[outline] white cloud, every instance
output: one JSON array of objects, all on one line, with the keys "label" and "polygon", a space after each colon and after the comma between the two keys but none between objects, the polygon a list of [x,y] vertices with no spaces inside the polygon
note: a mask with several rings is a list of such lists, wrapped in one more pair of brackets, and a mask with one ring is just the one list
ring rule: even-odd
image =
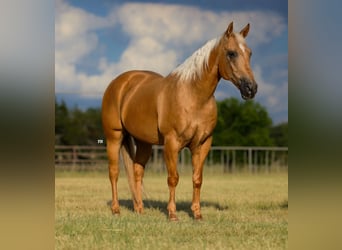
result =
[{"label": "white cloud", "polygon": [[[219,33],[215,33],[215,29],[207,30],[208,26],[215,26],[219,25],[214,21],[218,21],[218,15],[208,11],[203,11],[197,8],[179,5],[149,4],[137,4],[126,4],[117,10],[124,31],[135,39],[145,36],[153,37],[160,42],[164,44],[177,44],[178,42],[183,45],[186,44],[190,44],[203,38],[203,36],[207,36],[207,39],[212,38],[213,35],[217,36]],[[226,27],[224,23],[222,27]],[[219,32],[223,32],[221,28]],[[208,30],[210,34],[208,37]]]},{"label": "white cloud", "polygon": [[176,63],[176,55],[175,51],[166,48],[163,44],[149,36],[139,37],[139,38],[132,41],[127,49],[123,53],[120,62],[121,67],[119,67],[123,70],[134,69],[143,69],[152,70],[163,73],[167,73]]},{"label": "white cloud", "polygon": [[97,48],[98,44],[98,38],[95,31],[99,29],[112,26],[115,22],[114,18],[102,17],[96,16],[81,9],[73,7],[61,0],[56,1],[55,33],[56,59],[57,62],[61,61],[65,62],[76,63],[90,52]]},{"label": "white cloud", "polygon": [[85,73],[76,71],[76,65],[81,63],[83,58],[91,52],[98,48],[99,43],[96,31],[99,29],[107,28],[113,25],[115,21],[113,17],[101,17],[94,15],[79,8],[74,7],[61,0],[57,0],[56,3],[55,30],[55,68],[56,90],[63,92],[82,92],[82,89],[88,89],[84,87],[89,85],[90,89],[92,85],[87,78],[93,76],[87,76]]},{"label": "white cloud", "polygon": [[[231,12],[225,11],[217,12],[202,10],[196,7],[177,5],[129,3],[115,7],[107,16],[97,16],[84,10],[72,6],[61,0],[57,0],[56,11],[56,49],[55,62],[56,92],[102,93],[112,78],[124,71],[132,69],[147,69],[166,74],[184,60],[186,56],[190,56],[189,51],[194,51],[206,41],[223,33],[230,21],[234,20],[236,30],[243,28],[247,23],[251,22],[251,30],[247,40],[249,46],[253,48],[259,44],[269,42],[284,31],[286,24],[282,18],[273,12],[251,11],[243,11]],[[98,69],[99,73],[95,74],[80,71],[77,66],[82,64],[82,59],[99,48],[101,42],[96,31],[111,28],[119,24],[121,28],[129,38],[128,46],[122,53],[120,58],[115,62],[103,57],[98,60]],[[271,84],[261,82],[261,87],[267,96],[273,94],[274,88]],[[256,74],[262,81],[261,68],[257,69]],[[276,105],[277,97],[270,98],[269,102]]]}]

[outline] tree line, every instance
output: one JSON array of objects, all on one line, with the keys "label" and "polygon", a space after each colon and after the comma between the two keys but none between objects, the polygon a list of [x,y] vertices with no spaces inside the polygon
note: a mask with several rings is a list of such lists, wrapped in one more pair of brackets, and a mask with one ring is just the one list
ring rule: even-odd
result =
[{"label": "tree line", "polygon": [[[241,101],[235,98],[229,98],[222,101],[217,101],[218,113],[218,121],[213,136],[213,146],[288,146],[288,123],[273,125],[272,121],[266,109],[258,103],[254,101]],[[69,109],[65,102],[60,102],[55,102],[55,145],[97,145],[99,139],[105,141],[105,137],[103,133],[101,121],[101,108],[89,108],[86,110],[82,110],[76,107]]]}]

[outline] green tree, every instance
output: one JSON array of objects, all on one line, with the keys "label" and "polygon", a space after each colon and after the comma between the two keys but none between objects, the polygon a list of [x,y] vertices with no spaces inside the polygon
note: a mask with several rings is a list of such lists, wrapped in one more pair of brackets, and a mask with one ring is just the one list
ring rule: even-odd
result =
[{"label": "green tree", "polygon": [[67,143],[64,138],[64,134],[65,134],[68,128],[70,120],[69,117],[69,112],[67,107],[64,101],[62,101],[59,105],[56,101],[55,104],[55,144],[65,144]]},{"label": "green tree", "polygon": [[288,145],[288,123],[286,122],[287,123],[282,123],[272,127],[270,133],[271,138],[273,139],[275,145],[278,146],[283,146],[287,147]]},{"label": "green tree", "polygon": [[104,137],[102,129],[101,116],[101,109],[90,108],[85,111],[83,111],[76,107],[69,111],[63,100],[60,104],[55,103],[55,144],[64,145],[96,145],[98,139],[103,139]]},{"label": "green tree", "polygon": [[66,140],[69,145],[87,145],[87,139],[86,120],[84,114],[81,110],[76,107],[70,112],[70,120],[69,125],[65,132],[64,136],[65,142]]},{"label": "green tree", "polygon": [[89,108],[85,113],[86,128],[88,140],[87,145],[92,145],[97,144],[97,140],[99,139],[103,139],[105,138],[103,132],[102,126],[101,111],[99,108]]},{"label": "green tree", "polygon": [[270,136],[270,130],[272,122],[265,108],[253,101],[245,101],[241,102],[235,98],[229,98],[217,103],[218,109],[218,122],[214,132],[213,145],[226,146],[230,145],[239,146],[268,146],[272,145],[272,140]]}]

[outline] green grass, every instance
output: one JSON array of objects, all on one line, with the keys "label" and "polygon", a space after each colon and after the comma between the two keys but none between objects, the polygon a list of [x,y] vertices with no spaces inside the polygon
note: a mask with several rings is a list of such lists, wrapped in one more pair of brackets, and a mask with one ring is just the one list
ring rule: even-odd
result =
[{"label": "green grass", "polygon": [[166,182],[166,174],[159,175],[146,172],[144,180],[144,199],[145,211],[143,215],[134,214],[126,177],[122,174],[119,180],[119,197],[121,208],[121,216],[115,216],[111,214],[109,205],[111,198],[110,184],[106,173],[77,173],[56,173],[55,209],[55,231],[56,249],[286,249],[288,242],[288,177],[285,173],[253,175],[245,174],[205,174],[201,197],[202,213],[204,220],[200,222],[193,220],[190,208],[192,195],[191,175],[181,174],[176,193],[176,198],[179,222],[172,223],[167,220],[167,214],[168,188]]}]

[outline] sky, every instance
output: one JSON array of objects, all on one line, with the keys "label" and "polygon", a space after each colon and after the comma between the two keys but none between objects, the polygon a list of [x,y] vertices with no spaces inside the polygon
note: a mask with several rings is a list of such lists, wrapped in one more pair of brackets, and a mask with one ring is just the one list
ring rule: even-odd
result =
[{"label": "sky", "polygon": [[[56,0],[55,9],[55,90],[57,101],[64,100],[68,106],[84,109],[91,107],[100,107],[103,93],[111,80],[125,71],[135,69],[142,69],[151,70],[166,75],[208,41],[221,35],[226,29],[230,22],[234,21],[234,29],[237,33],[249,22],[251,26],[246,42],[253,52],[251,64],[258,85],[258,92],[254,100],[266,108],[274,123],[288,122],[288,2],[283,0],[274,1],[262,0],[239,0],[141,1],[77,0]],[[227,81],[221,80],[214,94],[217,100],[232,97],[241,98],[239,90]]]}]

